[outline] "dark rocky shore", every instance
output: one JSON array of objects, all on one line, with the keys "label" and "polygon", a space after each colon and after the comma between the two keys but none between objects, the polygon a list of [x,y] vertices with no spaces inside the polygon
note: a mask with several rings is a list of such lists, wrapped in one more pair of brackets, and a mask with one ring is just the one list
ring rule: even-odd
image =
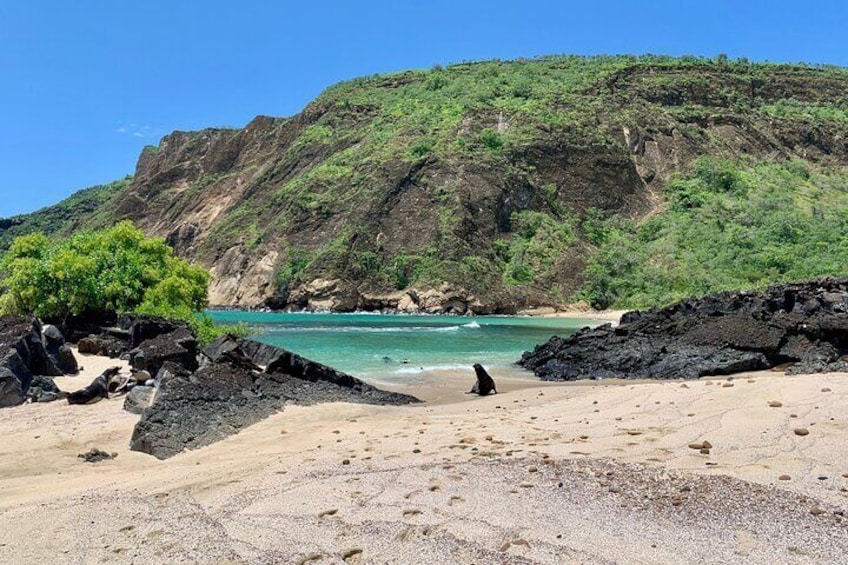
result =
[{"label": "dark rocky shore", "polygon": [[848,354],[848,279],[828,278],[770,287],[764,292],[724,292],[683,301],[666,308],[626,313],[617,327],[608,324],[594,329],[586,328],[567,338],[555,337],[522,356],[518,364],[545,380],[567,380],[615,378],[688,379],[789,365],[788,372],[798,374],[848,370],[848,362],[842,357]]},{"label": "dark rocky shore", "polygon": [[[213,443],[265,418],[291,404],[308,405],[325,402],[345,402],[398,405],[419,402],[414,396],[383,391],[349,375],[282,349],[254,341],[225,336],[201,351],[195,336],[185,324],[153,317],[104,313],[94,313],[62,321],[61,326],[43,325],[38,319],[8,316],[0,318],[0,381],[0,407],[22,404],[28,400],[42,402],[67,398],[69,403],[85,404],[125,394],[124,409],[141,415],[130,442],[131,449],[165,459],[181,452]],[[71,394],[62,393],[51,377],[78,373],[77,363],[62,333],[78,343],[79,352],[128,360],[132,375],[120,375],[120,367],[114,367],[95,379],[91,386]]]},{"label": "dark rocky shore", "polygon": [[171,361],[165,362],[157,373],[158,389],[151,406],[144,411],[130,442],[131,449],[151,454],[160,459],[168,458],[186,449],[193,449],[216,442],[283,409],[286,404],[310,405],[325,402],[345,402],[399,405],[418,402],[417,398],[408,395],[380,390],[360,380],[321,364],[310,361],[283,349],[253,341],[226,336],[211,344],[200,356],[200,367],[195,371]]}]

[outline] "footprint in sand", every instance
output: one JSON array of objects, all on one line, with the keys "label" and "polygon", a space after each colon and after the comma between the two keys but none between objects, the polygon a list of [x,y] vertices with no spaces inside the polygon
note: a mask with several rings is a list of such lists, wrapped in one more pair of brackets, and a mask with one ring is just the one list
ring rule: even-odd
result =
[{"label": "footprint in sand", "polygon": [[304,565],[322,560],[324,556],[319,553],[312,553],[302,558],[297,561],[297,565]]},{"label": "footprint in sand", "polygon": [[461,504],[465,502],[464,498],[460,496],[451,496],[448,502],[449,507],[450,506],[455,506]]},{"label": "footprint in sand", "polygon": [[364,554],[363,550],[358,548],[354,548],[347,551],[342,555],[342,559],[345,563],[353,565],[359,565],[364,563]]},{"label": "footprint in sand", "polygon": [[432,535],[433,529],[429,526],[420,527],[412,526],[408,526],[396,536],[395,540],[402,542],[407,542],[414,539],[422,539]]}]

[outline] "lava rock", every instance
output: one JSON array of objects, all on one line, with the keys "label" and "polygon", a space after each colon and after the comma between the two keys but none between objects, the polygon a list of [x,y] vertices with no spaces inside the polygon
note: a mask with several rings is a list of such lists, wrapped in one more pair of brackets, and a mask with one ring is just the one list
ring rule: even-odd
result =
[{"label": "lava rock", "polygon": [[380,390],[351,376],[279,348],[273,348],[274,352],[248,342],[244,348],[272,359],[264,371],[256,369],[257,365],[241,347],[242,341],[230,336],[203,352],[208,361],[194,372],[172,361],[163,365],[157,376],[159,387],[152,405],[144,411],[134,430],[130,444],[132,450],[148,453],[160,459],[172,457],[185,449],[193,449],[213,443],[234,434],[282,409],[288,403],[305,405],[337,401],[396,405],[417,402],[412,396]]},{"label": "lava rock", "polygon": [[827,278],[774,286],[762,292],[724,292],[682,301],[667,308],[633,312],[624,315],[618,328],[609,324],[596,328],[585,328],[567,338],[555,337],[522,356],[519,364],[545,380],[565,380],[619,378],[694,378],[770,368],[790,362],[796,363],[788,372],[799,373],[848,370],[848,363],[840,360],[848,351],[848,279]]},{"label": "lava rock", "polygon": [[185,328],[180,327],[169,333],[160,335],[142,342],[139,346],[129,352],[129,360],[132,368],[138,370],[146,370],[151,374],[156,374],[167,361],[175,363],[190,371],[196,370],[198,366],[197,357],[197,341],[193,334]]},{"label": "lava rock", "polygon": [[0,407],[14,406],[23,403],[26,399],[34,375],[59,376],[64,374],[49,357],[43,341],[41,324],[38,319],[16,316],[0,316]]},{"label": "lava rock", "polygon": [[29,389],[27,395],[31,402],[43,403],[50,402],[63,398],[64,394],[55,383],[52,377],[42,376],[35,376],[32,381]]},{"label": "lava rock", "polygon": [[70,348],[65,342],[65,338],[56,326],[52,325],[45,325],[42,330],[42,338],[46,352],[53,364],[63,375],[76,374],[79,372],[78,363]]},{"label": "lava rock", "polygon": [[127,394],[124,401],[123,409],[134,414],[142,414],[144,410],[152,404],[156,391],[155,387],[149,386],[134,386]]}]

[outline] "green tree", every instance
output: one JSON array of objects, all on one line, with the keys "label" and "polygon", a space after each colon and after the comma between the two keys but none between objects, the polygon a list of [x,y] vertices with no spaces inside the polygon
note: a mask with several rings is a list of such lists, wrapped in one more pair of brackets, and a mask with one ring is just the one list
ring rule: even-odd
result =
[{"label": "green tree", "polygon": [[200,312],[206,307],[210,276],[207,271],[175,256],[173,250],[160,238],[148,238],[128,220],[103,230],[83,232],[66,239],[49,240],[44,234],[36,233],[15,238],[0,266],[0,288],[3,294],[0,300],[0,312],[15,314],[34,314],[40,317],[62,318],[92,310],[111,310],[123,313],[132,312],[156,315],[188,322],[204,343],[227,331],[245,335],[245,327],[215,327],[209,318]]}]

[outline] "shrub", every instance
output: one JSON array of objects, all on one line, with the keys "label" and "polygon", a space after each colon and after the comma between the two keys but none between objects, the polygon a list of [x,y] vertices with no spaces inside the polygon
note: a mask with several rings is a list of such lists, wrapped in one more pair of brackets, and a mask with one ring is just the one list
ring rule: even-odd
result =
[{"label": "shrub", "polygon": [[497,131],[491,128],[484,128],[479,135],[479,141],[488,150],[498,153],[503,149],[504,143],[502,135]]}]

